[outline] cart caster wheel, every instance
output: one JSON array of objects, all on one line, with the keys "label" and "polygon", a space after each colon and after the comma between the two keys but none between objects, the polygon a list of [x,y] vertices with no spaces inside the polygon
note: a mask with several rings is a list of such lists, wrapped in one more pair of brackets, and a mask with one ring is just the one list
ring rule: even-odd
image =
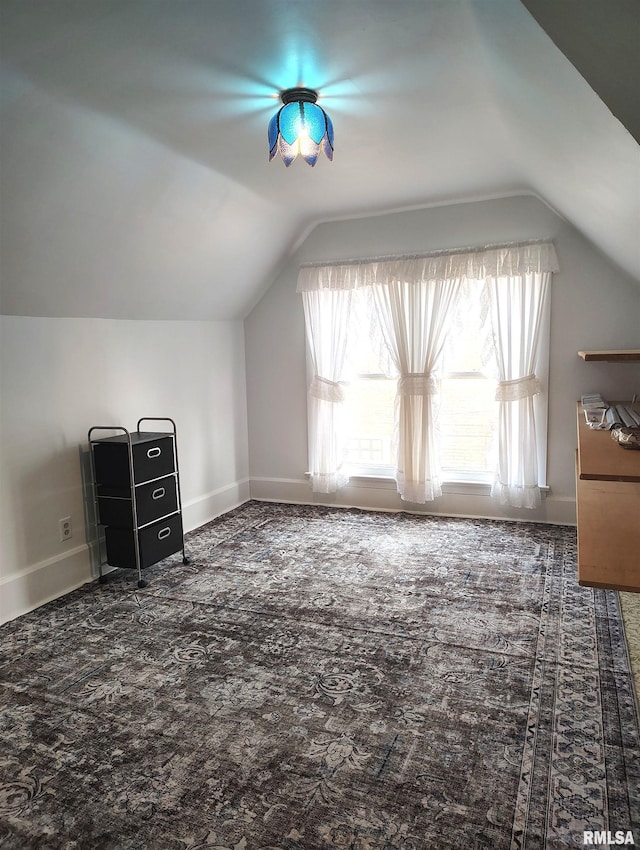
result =
[{"label": "cart caster wheel", "polygon": [[107,582],[107,578],[105,575],[101,575],[98,580],[100,584],[104,584]]},{"label": "cart caster wheel", "polygon": [[143,588],[147,586],[148,584],[147,580],[141,579],[137,583],[139,588]]},{"label": "cart caster wheel", "polygon": [[187,556],[183,557],[183,561],[182,561],[184,565],[186,565],[190,564],[190,560]]}]

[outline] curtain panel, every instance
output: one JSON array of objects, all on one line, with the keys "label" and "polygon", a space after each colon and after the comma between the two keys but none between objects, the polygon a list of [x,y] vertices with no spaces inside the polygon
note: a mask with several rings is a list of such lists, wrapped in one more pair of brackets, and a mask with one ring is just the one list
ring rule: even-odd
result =
[{"label": "curtain panel", "polygon": [[460,280],[447,280],[402,282],[397,281],[372,287],[376,309],[386,343],[399,376],[397,391],[398,456],[396,474],[397,489],[403,500],[421,504],[439,497],[442,493],[437,421],[434,402],[437,386],[434,376],[445,339],[452,307],[459,291]]},{"label": "curtain panel", "polygon": [[344,392],[340,382],[343,371],[351,304],[351,291],[345,289],[336,291],[318,290],[303,292],[303,301],[306,335],[310,362],[313,372],[308,395],[308,414],[309,470],[313,492],[331,493],[348,483],[348,476],[343,469],[346,446],[346,435],[344,423]]},{"label": "curtain panel", "polygon": [[540,503],[536,425],[534,411],[534,397],[544,390],[535,372],[545,305],[551,276],[551,272],[534,272],[521,275],[500,276],[486,281],[489,295],[492,331],[499,376],[496,398],[498,402],[498,457],[492,495],[500,504],[535,509]]},{"label": "curtain panel", "polygon": [[310,400],[309,452],[313,489],[331,493],[348,480],[341,470],[344,433],[341,429],[341,392],[331,388],[341,381],[349,311],[349,292],[370,286],[387,346],[398,371],[399,455],[396,480],[403,499],[421,503],[441,495],[436,417],[433,396],[436,385],[434,374],[446,335],[448,315],[464,279],[484,280],[489,288],[494,345],[499,366],[498,400],[499,404],[499,460],[492,495],[503,503],[532,507],[539,503],[537,456],[533,396],[542,389],[535,371],[542,313],[551,274],[559,269],[555,249],[551,242],[528,242],[418,255],[302,265],[299,272],[297,291],[302,294],[309,347],[314,374],[309,390]]}]

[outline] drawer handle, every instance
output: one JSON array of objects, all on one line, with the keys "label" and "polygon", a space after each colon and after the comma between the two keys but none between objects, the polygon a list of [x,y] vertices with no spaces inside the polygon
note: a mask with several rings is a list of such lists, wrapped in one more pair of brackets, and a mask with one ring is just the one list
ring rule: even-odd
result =
[{"label": "drawer handle", "polygon": [[158,539],[159,540],[163,540],[170,536],[171,532],[171,528],[169,527],[165,527],[165,528],[160,530],[157,535]]},{"label": "drawer handle", "polygon": [[150,459],[156,458],[160,456],[161,452],[162,451],[160,447],[154,447],[147,450],[147,457]]},{"label": "drawer handle", "polygon": [[160,487],[153,491],[151,495],[152,499],[156,500],[160,499],[164,497],[166,492],[164,487]]}]

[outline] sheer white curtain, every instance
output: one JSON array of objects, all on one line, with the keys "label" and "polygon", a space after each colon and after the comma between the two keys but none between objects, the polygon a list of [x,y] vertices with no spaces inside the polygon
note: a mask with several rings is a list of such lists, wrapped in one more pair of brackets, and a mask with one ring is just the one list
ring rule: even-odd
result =
[{"label": "sheer white curtain", "polygon": [[309,358],[313,373],[309,388],[308,411],[309,463],[312,488],[315,492],[331,493],[348,483],[348,476],[343,469],[347,437],[344,425],[344,392],[340,382],[343,372],[351,303],[351,289],[316,289],[302,293]]},{"label": "sheer white curtain", "polygon": [[448,320],[461,283],[460,279],[428,280],[415,278],[408,280],[401,278],[373,287],[376,307],[387,346],[399,375],[397,397],[398,453],[396,476],[397,487],[402,499],[421,504],[441,496],[440,458],[434,396],[437,391],[435,372],[445,339]]},{"label": "sheer white curtain", "polygon": [[534,402],[534,396],[544,390],[536,372],[542,324],[551,275],[551,270],[543,270],[487,278],[493,336],[499,376],[496,398],[499,403],[498,446],[497,467],[491,495],[502,504],[535,509],[540,503],[538,457]]},{"label": "sheer white curtain", "polygon": [[339,384],[343,372],[351,290],[372,286],[386,342],[398,372],[399,432],[398,489],[404,499],[420,503],[436,498],[441,492],[434,398],[434,373],[444,343],[450,310],[464,278],[488,281],[495,348],[499,364],[498,399],[500,403],[499,464],[493,495],[514,505],[535,506],[539,500],[537,456],[533,397],[540,387],[535,371],[544,304],[551,273],[558,270],[553,243],[533,242],[416,255],[303,266],[298,277],[298,290],[303,296],[307,335],[314,373],[310,389],[310,464],[314,489],[329,493],[348,480],[342,469],[344,435],[341,424],[342,390]]}]

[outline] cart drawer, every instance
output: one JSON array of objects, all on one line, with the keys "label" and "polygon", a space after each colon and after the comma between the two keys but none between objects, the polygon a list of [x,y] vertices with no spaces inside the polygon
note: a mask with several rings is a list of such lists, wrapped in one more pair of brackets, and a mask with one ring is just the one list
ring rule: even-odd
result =
[{"label": "cart drawer", "polygon": [[137,522],[139,526],[145,525],[163,516],[167,516],[178,509],[177,487],[175,474],[136,487]]},{"label": "cart drawer", "polygon": [[[136,487],[136,499],[137,521],[138,528],[162,517],[178,511],[177,485],[175,475],[169,475],[164,478],[143,484]],[[112,488],[98,487],[98,496],[99,517],[101,525],[114,526],[124,528],[133,528],[133,514],[130,488]]]},{"label": "cart drawer", "polygon": [[[138,530],[138,536],[140,555],[140,567],[146,568],[182,549],[183,543],[183,536],[181,515],[177,513]],[[107,557],[108,564],[115,567],[136,568],[134,529],[119,528],[108,526],[105,530]]]},{"label": "cart drawer", "polygon": [[[174,448],[173,435],[162,433],[133,432],[131,436],[134,477],[135,484],[163,477],[175,471]],[[125,435],[97,441],[93,444],[96,484],[124,488],[130,485],[128,442]]]}]

